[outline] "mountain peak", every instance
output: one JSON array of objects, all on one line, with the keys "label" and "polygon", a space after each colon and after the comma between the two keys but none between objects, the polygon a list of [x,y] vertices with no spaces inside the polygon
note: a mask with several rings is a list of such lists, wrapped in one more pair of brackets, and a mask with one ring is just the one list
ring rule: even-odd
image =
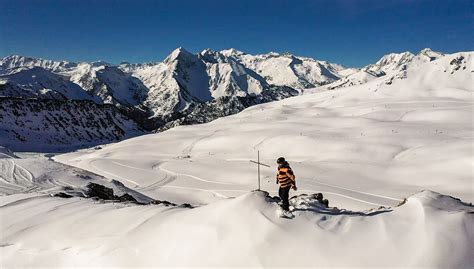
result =
[{"label": "mountain peak", "polygon": [[435,59],[439,57],[444,55],[444,54],[440,52],[434,51],[430,48],[424,48],[417,54],[419,55],[426,56],[430,58],[431,59]]},{"label": "mountain peak", "polygon": [[430,48],[425,48],[421,50],[420,53],[432,52],[433,50]]},{"label": "mountain peak", "polygon": [[6,70],[11,70],[20,67],[25,67],[29,68],[37,66],[47,69],[51,71],[58,72],[65,71],[76,66],[77,64],[72,62],[62,61],[58,61],[48,60],[40,58],[35,58],[27,56],[17,55],[10,55],[0,59],[0,68]]},{"label": "mountain peak", "polygon": [[171,54],[163,61],[167,63],[173,61],[179,58],[188,58],[196,56],[182,47],[178,47],[178,48],[171,52]]},{"label": "mountain peak", "polygon": [[199,53],[203,55],[208,54],[215,54],[216,52],[216,51],[210,48],[207,48],[205,49]]},{"label": "mountain peak", "polygon": [[280,53],[272,51],[270,51],[267,55],[272,56],[276,56],[274,57],[280,56]]},{"label": "mountain peak", "polygon": [[5,59],[14,59],[23,58],[27,58],[24,56],[19,55],[15,54],[11,54],[13,55],[9,55],[2,58]]},{"label": "mountain peak", "polygon": [[90,63],[91,65],[91,66],[95,67],[106,66],[111,66],[113,65],[109,63],[102,60],[97,60],[99,61],[95,61]]},{"label": "mountain peak", "polygon": [[221,50],[220,53],[227,57],[232,56],[237,56],[245,54],[244,52],[237,50],[233,48],[232,48],[225,50]]}]

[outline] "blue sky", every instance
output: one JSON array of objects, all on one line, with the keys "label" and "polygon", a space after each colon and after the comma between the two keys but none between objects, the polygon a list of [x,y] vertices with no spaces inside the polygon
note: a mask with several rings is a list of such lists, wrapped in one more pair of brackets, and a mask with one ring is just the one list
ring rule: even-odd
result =
[{"label": "blue sky", "polygon": [[104,0],[100,1],[82,0],[53,1],[49,0],[0,0],[0,56],[15,54],[58,60],[81,61],[103,60],[114,63],[123,61],[136,62],[162,61],[173,49],[181,46],[192,52],[198,52],[206,48],[218,50],[232,47],[250,53],[287,52],[343,64],[347,66],[361,66],[374,62],[386,53],[407,51],[417,52],[426,47],[448,53],[473,50],[474,44],[474,8],[473,1],[425,0],[345,0],[309,1],[299,0],[250,1],[244,0],[194,1]]}]

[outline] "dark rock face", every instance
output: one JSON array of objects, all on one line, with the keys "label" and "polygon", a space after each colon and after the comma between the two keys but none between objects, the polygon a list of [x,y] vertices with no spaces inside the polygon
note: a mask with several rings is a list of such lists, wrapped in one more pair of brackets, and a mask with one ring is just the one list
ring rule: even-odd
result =
[{"label": "dark rock face", "polygon": [[118,200],[122,202],[133,202],[138,203],[136,199],[134,197],[127,193],[123,194],[123,195],[118,197]]},{"label": "dark rock face", "polygon": [[104,200],[113,200],[123,202],[129,202],[138,203],[136,199],[131,195],[127,193],[124,194],[120,196],[114,195],[114,193],[113,189],[106,187],[102,185],[90,182],[86,187],[87,188],[86,195],[91,198],[96,198]]},{"label": "dark rock face", "polygon": [[[466,69],[465,63],[466,65],[465,58],[462,56],[458,56],[450,61],[450,64],[452,67],[451,75],[452,74],[457,71],[461,69],[462,66],[464,70],[465,69]],[[463,65],[464,62],[464,67]]]},{"label": "dark rock face", "polygon": [[118,200],[116,196],[114,194],[113,189],[105,187],[105,186],[91,182],[85,187],[87,188],[86,195],[89,197],[93,197],[105,200]]},{"label": "dark rock face", "polygon": [[[158,200],[154,200],[148,203],[141,203],[136,200],[131,194],[125,192],[122,196],[115,195],[113,189],[107,187],[100,184],[90,182],[86,187],[86,191],[85,193],[88,198],[92,198],[97,199],[108,201],[127,202],[138,204],[151,204],[169,206],[178,206],[178,205],[174,203],[167,201]],[[185,203],[186,204],[179,205],[179,207],[184,208],[195,208],[191,204]],[[72,197],[73,196],[63,193],[59,193],[57,197],[70,198],[68,196]],[[118,186],[125,186],[120,182],[113,179],[112,183]]]},{"label": "dark rock face", "polygon": [[243,97],[232,96],[228,97],[223,97],[206,102],[191,104],[186,110],[174,113],[156,120],[156,126],[159,131],[165,130],[180,125],[186,125],[206,123],[222,117],[232,115],[238,113],[243,110],[254,105],[280,100],[290,97],[297,96],[299,92],[292,88],[283,86],[278,86],[278,90],[271,89],[262,91],[262,92],[259,96],[251,95]]},{"label": "dark rock face", "polygon": [[57,193],[53,195],[54,197],[67,198],[72,198],[73,196],[69,194],[62,192],[58,192],[60,193]]}]

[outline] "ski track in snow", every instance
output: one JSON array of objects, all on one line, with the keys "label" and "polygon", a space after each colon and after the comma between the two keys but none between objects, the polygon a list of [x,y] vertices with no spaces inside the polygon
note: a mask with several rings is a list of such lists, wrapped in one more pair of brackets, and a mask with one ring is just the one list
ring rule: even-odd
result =
[{"label": "ski track in snow", "polygon": [[[340,193],[328,191],[321,191],[321,193],[326,194],[330,194],[338,196],[349,199],[355,201],[371,205],[388,207],[392,207],[395,205],[387,205],[379,203],[376,203],[360,199],[356,198],[353,196],[345,195]],[[299,191],[303,192],[314,192],[313,190],[305,189]]]},{"label": "ski track in snow", "polygon": [[[92,165],[94,168],[111,175],[115,175],[118,179],[122,179],[135,184],[135,190],[143,191],[159,185],[160,188],[170,188],[190,190],[212,193],[215,197],[226,198],[230,197],[219,192],[248,192],[248,190],[236,189],[207,189],[192,187],[166,185],[177,178],[177,176],[184,176],[202,182],[214,184],[234,186],[239,186],[238,184],[226,183],[208,180],[202,178],[194,175],[175,172],[165,168],[162,166],[167,162],[161,162],[158,164],[153,166],[152,169],[157,169],[162,171],[165,173],[165,177],[149,185],[140,188],[140,184],[134,181],[116,175],[103,169],[97,168],[97,166]],[[373,202],[365,200],[350,193],[358,193],[366,195],[390,200],[398,202],[404,201],[400,199],[372,193],[360,191],[353,189],[347,188],[325,183],[313,179],[308,183],[312,183],[337,189],[347,191],[343,193],[332,191],[318,191],[323,193],[335,195],[355,201],[370,205],[390,207],[395,205],[393,205],[377,202]],[[109,160],[109,162],[127,168],[150,173],[154,172],[151,170],[132,166],[123,164],[115,160]],[[312,189],[305,189],[298,191],[302,192],[317,192]],[[278,191],[270,191],[270,193],[278,193]],[[89,163],[91,163],[97,160],[94,160]],[[167,178],[172,179],[167,181]]]},{"label": "ski track in snow", "polygon": [[[109,171],[104,168],[100,168],[94,163],[101,160],[96,159],[89,161],[90,166],[94,169],[99,171],[104,174],[111,176],[118,180],[123,180],[131,183],[136,185],[132,188],[138,191],[144,191],[152,188],[152,187],[181,189],[197,191],[211,193],[213,196],[221,198],[227,198],[229,197],[218,192],[222,190],[205,189],[201,188],[180,186],[168,185],[167,184],[175,180],[180,176],[187,177],[197,181],[214,184],[232,186],[238,186],[237,184],[220,182],[208,180],[192,175],[188,174],[175,172],[168,169],[162,167],[166,162],[161,162],[158,164],[153,166],[152,169],[157,169],[163,171],[165,175],[164,177],[146,186],[141,187],[139,183],[130,179],[118,175]],[[110,163],[130,169],[151,173],[158,174],[152,170],[141,168],[123,164],[115,160],[106,160]],[[231,190],[234,191],[243,192],[249,190]]]},{"label": "ski track in snow", "polygon": [[[219,193],[220,190],[216,190],[197,188],[191,187],[177,186],[169,185],[165,185],[161,187],[164,188],[172,188],[190,190],[194,190],[203,192],[207,192],[211,193],[217,197],[222,198],[229,198],[229,197]],[[247,190],[246,192],[248,192]]]},{"label": "ski track in snow", "polygon": [[[177,179],[178,176],[187,177],[199,181],[207,183],[232,186],[240,186],[237,184],[220,182],[207,180],[197,176],[189,174],[175,172],[165,168],[163,166],[167,162],[161,162],[158,164],[153,165],[152,169],[157,169],[162,171],[165,175],[164,177],[146,186],[140,187],[141,185],[134,181],[115,174],[94,165],[92,163],[99,160],[93,160],[89,162],[93,168],[122,180],[124,180],[135,184],[134,190],[144,191],[153,187],[182,189],[189,190],[212,193],[215,197],[226,198],[230,197],[219,192],[238,192],[236,193],[248,192],[248,190],[236,189],[207,189],[191,187],[168,185],[166,184]],[[374,202],[365,200],[352,193],[357,193],[399,202],[404,200],[387,196],[366,192],[325,183],[313,179],[310,181],[306,180],[305,182],[313,185],[315,184],[338,189],[347,192],[325,191],[316,191],[313,189],[303,189],[298,192],[320,192],[334,195],[349,199],[366,204],[372,205],[390,207],[395,205],[391,205],[374,201]],[[124,167],[135,170],[142,171],[149,173],[154,173],[153,170],[146,169],[123,164],[115,160],[109,160],[108,162]],[[278,193],[278,191],[270,191],[270,193]]]},{"label": "ski track in snow", "polygon": [[34,176],[26,169],[20,165],[15,163],[13,159],[9,158],[10,159],[0,159],[1,167],[2,170],[0,174],[0,178],[3,182],[3,186],[0,186],[1,188],[13,190],[14,191],[19,190],[23,190],[26,192],[35,189],[34,182]]},{"label": "ski track in snow", "polygon": [[[172,171],[168,169],[163,167],[166,163],[165,161],[161,162],[157,165],[155,165],[150,169],[145,169],[123,164],[115,160],[111,160],[108,162],[127,168],[159,175],[153,171],[156,169],[160,170],[165,173],[165,177],[155,182],[148,186],[154,185],[170,177],[176,178],[178,176],[182,176],[190,178],[199,181],[207,183],[223,185],[229,185],[238,186],[238,184],[228,183],[216,181],[208,180],[202,178],[194,175]],[[128,181],[133,182],[135,181],[129,180],[131,179],[126,179]],[[140,186],[140,184],[135,182],[138,187]],[[104,171],[103,169],[100,171]],[[113,173],[107,172],[111,174]],[[94,167],[97,168],[97,166]]]},{"label": "ski track in snow", "polygon": [[213,136],[218,132],[224,131],[224,129],[222,130],[216,130],[210,134],[207,135],[199,138],[195,140],[184,149],[182,151],[182,155],[188,155],[190,154],[197,143],[204,140],[209,138]]},{"label": "ski track in snow", "polygon": [[182,176],[191,178],[195,180],[207,183],[223,185],[238,186],[239,186],[238,184],[228,183],[215,181],[203,179],[203,178],[189,174],[175,172],[168,169],[164,168],[161,166],[158,167],[158,168],[163,171],[170,174],[178,176]]},{"label": "ski track in snow", "polygon": [[0,152],[0,156],[5,156],[3,157],[9,159],[12,158],[11,156],[4,153]]},{"label": "ski track in snow", "polygon": [[330,184],[325,183],[315,180],[315,178],[314,178],[310,181],[320,185],[327,186],[348,191],[353,192],[374,196],[382,198],[399,202],[404,201],[401,199],[395,198],[387,196],[381,195],[376,194],[367,192],[360,191],[353,189],[346,188]]},{"label": "ski track in snow", "polygon": [[134,188],[136,188],[140,186],[141,185],[134,181],[123,177],[108,171],[104,169],[100,168],[96,165],[94,163],[102,160],[95,159],[97,160],[93,160],[89,161],[89,164],[92,168],[98,170],[96,171],[100,171],[99,174],[102,173],[106,174],[120,180],[120,179],[126,181],[135,185]]}]

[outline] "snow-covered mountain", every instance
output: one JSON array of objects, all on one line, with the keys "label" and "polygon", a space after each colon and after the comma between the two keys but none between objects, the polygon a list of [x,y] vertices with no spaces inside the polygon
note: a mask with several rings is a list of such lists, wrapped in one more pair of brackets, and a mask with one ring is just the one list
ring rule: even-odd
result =
[{"label": "snow-covered mountain", "polygon": [[145,133],[133,120],[128,117],[126,112],[114,106],[97,104],[91,101],[83,100],[73,100],[65,101],[42,99],[36,99],[10,98],[0,97],[0,145],[20,151],[29,151],[52,152],[69,150],[118,141]]},{"label": "snow-covered mountain", "polygon": [[[271,97],[275,100],[298,94],[288,87],[271,85],[262,77],[252,70],[247,68],[235,59],[214,51],[208,50],[196,55],[189,52],[183,48],[179,48],[174,51],[161,63],[136,66],[130,69],[130,65],[120,66],[142,81],[149,89],[148,97],[143,104],[153,113],[151,117],[164,117],[178,113],[189,114],[195,110],[190,109],[205,103],[217,101],[222,98],[235,100],[239,99],[254,99],[259,96],[263,100],[269,96],[268,92],[272,91]],[[247,102],[243,100],[240,106],[245,107]]]},{"label": "snow-covered mountain", "polygon": [[439,52],[436,52],[428,48],[425,48],[416,55],[410,52],[396,53],[391,53],[384,56],[374,64],[368,65],[349,74],[334,82],[315,89],[308,90],[305,92],[311,92],[325,90],[329,90],[363,84],[376,78],[385,76],[388,82],[395,77],[404,77],[407,69],[412,68],[417,68],[418,66],[427,62],[433,61],[445,55]]},{"label": "snow-covered mountain", "polygon": [[[325,61],[321,61],[310,58],[296,56],[288,53],[282,54],[273,52],[266,54],[252,55],[233,49],[220,51],[220,54],[228,58],[234,59],[246,67],[254,71],[266,79],[269,83],[282,86],[287,86],[300,89],[310,88],[326,84],[339,79],[352,70],[336,64],[332,64]],[[201,53],[206,53],[206,51]]]},{"label": "snow-covered mountain", "polygon": [[439,52],[436,52],[428,48],[425,48],[415,55],[410,52],[396,53],[392,53],[384,56],[378,61],[374,64],[369,65],[363,68],[364,71],[371,72],[379,75],[387,74],[404,70],[410,66],[417,65],[427,62],[435,60],[440,57],[445,55]]},{"label": "snow-covered mountain", "polygon": [[[127,115],[148,131],[162,130],[182,124],[204,123],[220,117],[237,113],[246,108],[253,105],[298,95],[297,89],[301,92],[312,92],[363,84],[380,77],[385,77],[384,83],[391,84],[394,80],[406,78],[409,70],[444,56],[427,48],[415,55],[408,52],[383,56],[377,63],[360,69],[348,68],[339,65],[304,57],[275,53],[252,55],[233,49],[218,51],[207,49],[197,54],[190,53],[183,48],[177,48],[162,62],[157,63],[135,64],[123,63],[117,66],[101,61],[90,63],[80,63],[60,62],[17,56],[9,56],[2,59],[0,65],[0,96],[9,97],[49,99],[66,101],[71,100],[91,100],[97,104],[112,104],[127,111]],[[317,86],[312,89],[301,89]]]},{"label": "snow-covered mountain", "polygon": [[[116,67],[105,62],[81,63],[58,62],[19,56],[11,56],[2,58],[0,68],[0,96],[5,97],[30,99],[35,98],[68,102],[70,100],[90,100],[98,104],[112,104],[117,106],[142,127],[148,130],[161,130],[181,124],[188,124],[208,122],[219,117],[236,113],[252,105],[298,95],[297,91],[289,87],[272,85],[259,75],[233,59],[221,55],[201,54],[192,54],[181,47],[173,51],[162,63],[148,64],[122,64]],[[0,126],[7,131],[14,127],[3,122]],[[92,105],[91,111],[95,111],[101,107]],[[117,138],[110,136],[111,142]],[[76,138],[70,137],[64,141]],[[44,118],[39,121],[48,121]]]},{"label": "snow-covered mountain", "polygon": [[68,71],[76,67],[77,65],[76,63],[64,61],[55,61],[36,58],[22,56],[16,55],[12,55],[0,59],[0,74],[6,74],[4,73],[14,72],[15,68],[26,67],[41,67],[45,69],[49,70],[53,72],[61,72]]},{"label": "snow-covered mountain", "polygon": [[63,74],[69,77],[70,81],[78,85],[91,96],[94,96],[96,102],[99,103],[132,106],[136,106],[142,103],[146,97],[148,90],[140,80],[124,72],[116,66],[112,66],[101,63],[79,63],[77,67]]},{"label": "snow-covered mountain", "polygon": [[18,97],[61,100],[92,100],[93,96],[89,94],[78,85],[70,81],[68,77],[57,73],[54,73],[41,67],[34,66],[30,68],[24,67],[15,68],[15,71],[7,75],[0,75],[0,96],[7,97]]}]

